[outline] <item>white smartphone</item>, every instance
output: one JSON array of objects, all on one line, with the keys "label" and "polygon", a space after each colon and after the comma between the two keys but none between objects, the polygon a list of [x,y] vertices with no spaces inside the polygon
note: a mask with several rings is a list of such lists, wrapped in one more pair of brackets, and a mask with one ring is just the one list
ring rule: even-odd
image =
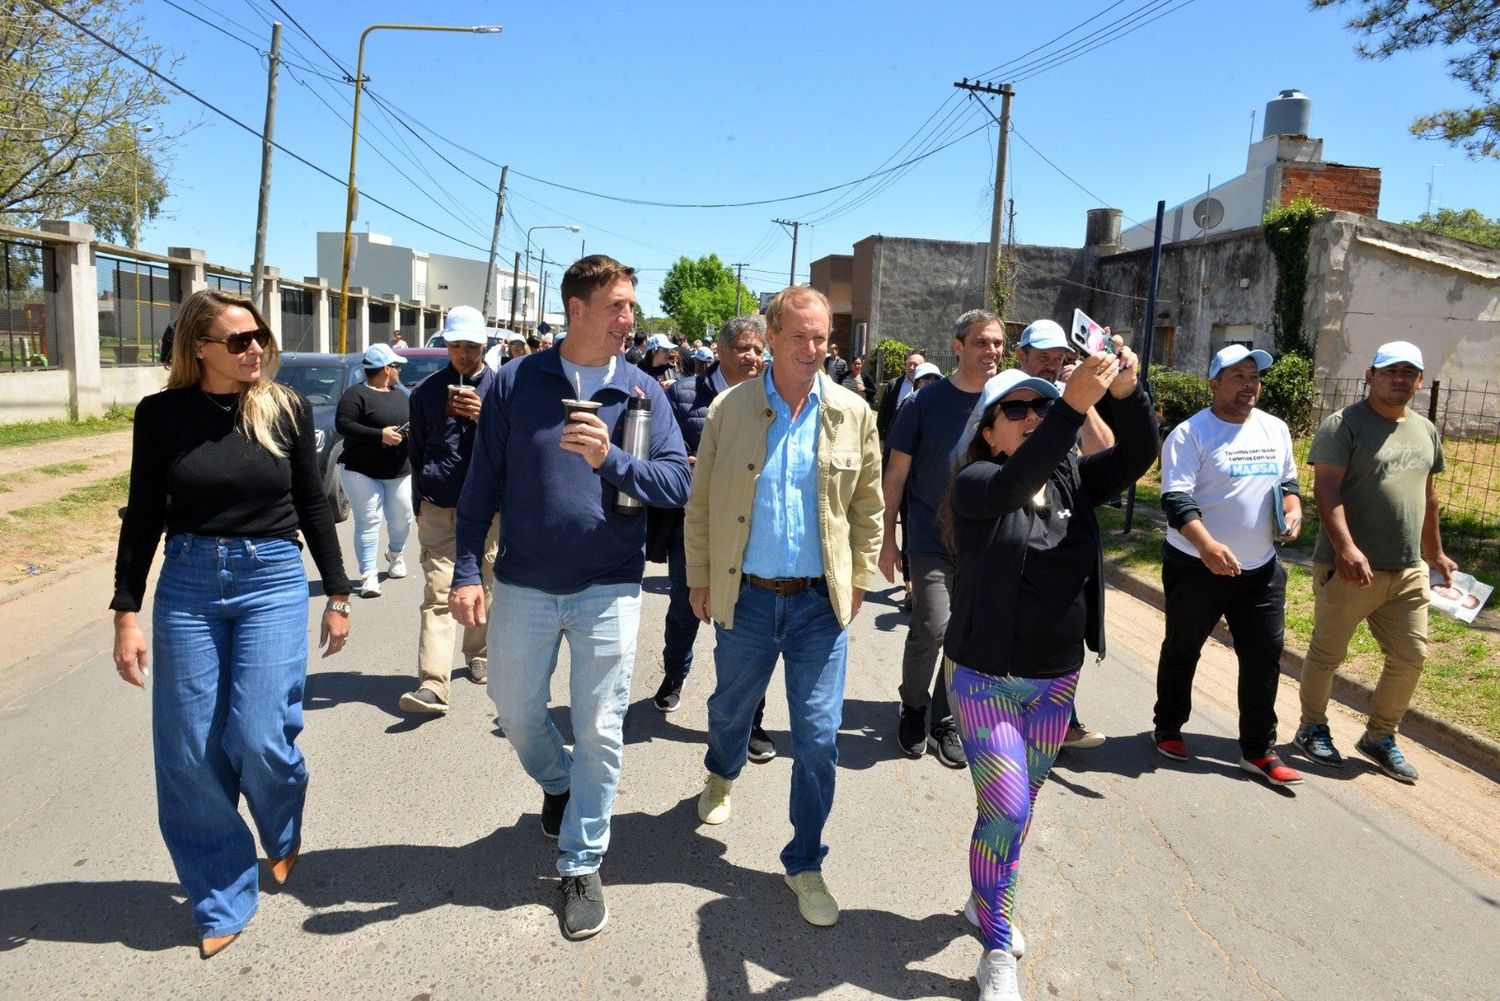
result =
[{"label": "white smartphone", "polygon": [[1093,320],[1080,310],[1075,309],[1071,328],[1069,332],[1069,339],[1075,349],[1081,353],[1092,355],[1102,352],[1112,355],[1116,353],[1114,342],[1107,329]]}]

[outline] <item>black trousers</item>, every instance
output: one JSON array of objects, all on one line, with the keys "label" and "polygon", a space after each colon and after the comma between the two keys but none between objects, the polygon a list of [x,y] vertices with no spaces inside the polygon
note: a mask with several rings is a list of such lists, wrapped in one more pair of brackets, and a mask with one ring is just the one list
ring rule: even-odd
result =
[{"label": "black trousers", "polygon": [[1165,634],[1159,658],[1154,723],[1158,734],[1179,734],[1190,717],[1193,680],[1203,646],[1221,617],[1227,622],[1238,662],[1239,739],[1243,756],[1253,759],[1266,755],[1276,740],[1275,704],[1283,646],[1286,574],[1278,559],[1235,577],[1214,574],[1199,560],[1176,551],[1164,555],[1162,573],[1166,615]]}]

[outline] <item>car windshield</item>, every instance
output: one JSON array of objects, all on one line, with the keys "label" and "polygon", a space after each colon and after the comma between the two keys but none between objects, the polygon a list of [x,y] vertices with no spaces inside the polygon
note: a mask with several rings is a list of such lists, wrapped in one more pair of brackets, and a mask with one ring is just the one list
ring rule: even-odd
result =
[{"label": "car windshield", "polygon": [[317,406],[336,404],[342,394],[345,368],[339,365],[283,365],[277,371],[276,380],[279,384],[295,390],[307,398],[310,404]]},{"label": "car windshield", "polygon": [[400,367],[400,379],[404,386],[411,388],[428,376],[447,367],[450,361],[446,354],[441,355],[424,355],[406,356],[406,364]]}]

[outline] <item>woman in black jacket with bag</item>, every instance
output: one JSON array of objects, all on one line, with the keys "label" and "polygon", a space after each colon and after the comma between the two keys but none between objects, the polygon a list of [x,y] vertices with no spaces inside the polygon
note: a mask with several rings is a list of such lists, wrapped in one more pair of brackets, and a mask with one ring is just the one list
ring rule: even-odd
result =
[{"label": "woman in black jacket with bag", "polygon": [[[1150,468],[1158,443],[1150,400],[1137,387],[1135,356],[1121,345],[1116,356],[1105,353],[1086,358],[1070,376],[1061,395],[1054,384],[1013,369],[991,379],[980,396],[972,439],[963,444],[950,494],[949,527],[957,565],[944,650],[953,663],[950,689],[977,794],[978,812],[970,853],[972,894],[965,913],[980,929],[986,950],[978,971],[982,1001],[1019,999],[1015,958],[1025,948],[1012,922],[1016,873],[1035,798],[1064,740],[1086,645],[1104,657],[1102,550],[1094,510]],[[1086,412],[1107,392],[1115,399],[1117,445],[1080,460],[1073,451]]]}]

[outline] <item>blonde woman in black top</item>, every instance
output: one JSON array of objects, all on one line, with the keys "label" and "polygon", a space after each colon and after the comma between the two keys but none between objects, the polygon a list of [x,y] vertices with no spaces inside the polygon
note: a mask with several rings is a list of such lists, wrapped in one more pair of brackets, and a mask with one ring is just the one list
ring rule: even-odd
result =
[{"label": "blonde woman in black top", "polygon": [[[273,381],[280,351],[252,301],[207,289],[187,299],[177,321],[167,389],[142,400],[136,411],[130,489],[116,561],[114,661],[121,680],[143,688],[151,666],[157,673],[151,689],[159,825],[192,908],[203,958],[210,958],[237,938],[258,907],[258,862],[254,836],[237,811],[242,792],[276,883],[286,880],[299,854],[307,769],[294,740],[302,727],[302,699],[308,653],[307,586],[297,532],[306,538],[328,594],[318,641],[328,656],[342,649],[348,637],[348,584],[319,471],[310,407],[303,398]],[[164,529],[168,538],[153,607],[151,656],[138,621],[150,565]]]}]

